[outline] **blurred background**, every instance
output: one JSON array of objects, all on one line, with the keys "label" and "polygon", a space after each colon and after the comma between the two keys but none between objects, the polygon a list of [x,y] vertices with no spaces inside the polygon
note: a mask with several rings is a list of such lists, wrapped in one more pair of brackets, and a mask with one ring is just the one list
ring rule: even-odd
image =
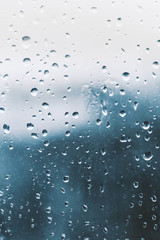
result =
[{"label": "blurred background", "polygon": [[92,240],[96,239],[105,240],[158,240],[160,236],[160,223],[159,202],[160,194],[159,187],[160,175],[159,150],[160,138],[159,129],[160,119],[159,115],[160,89],[159,79],[160,75],[159,63],[160,49],[160,18],[159,13],[160,1],[142,1],[70,0],[66,1],[58,0],[16,1],[6,0],[1,2],[0,17],[0,137],[0,240],[49,240],[54,239],[79,240]]}]

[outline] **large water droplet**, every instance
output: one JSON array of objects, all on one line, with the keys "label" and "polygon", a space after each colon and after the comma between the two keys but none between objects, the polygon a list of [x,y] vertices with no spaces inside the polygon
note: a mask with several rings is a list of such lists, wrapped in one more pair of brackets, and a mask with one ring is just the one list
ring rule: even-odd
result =
[{"label": "large water droplet", "polygon": [[27,128],[28,130],[32,130],[34,128],[34,124],[30,123],[27,123]]},{"label": "large water droplet", "polygon": [[75,118],[78,118],[79,117],[79,113],[77,112],[73,112],[72,116]]},{"label": "large water droplet", "polygon": [[159,63],[156,61],[154,63],[153,61],[153,66],[156,70],[157,69],[159,68]]},{"label": "large water droplet", "polygon": [[146,161],[147,161],[151,160],[153,156],[151,152],[149,150],[147,153],[146,151],[143,155],[143,159]]},{"label": "large water droplet", "polygon": [[8,134],[10,131],[10,126],[6,124],[5,125],[4,123],[3,128],[4,133]]},{"label": "large water droplet", "polygon": [[38,92],[38,89],[36,88],[32,88],[30,92],[32,96],[36,96]]},{"label": "large water droplet", "polygon": [[49,105],[47,102],[43,102],[42,105],[44,109],[46,109],[50,106]]},{"label": "large water droplet", "polygon": [[0,113],[4,113],[5,111],[5,110],[2,106],[0,109]]},{"label": "large water droplet", "polygon": [[23,36],[22,39],[22,41],[29,41],[30,39],[30,37],[28,36]]},{"label": "large water droplet", "polygon": [[142,128],[145,130],[148,130],[150,127],[150,125],[148,121],[144,121],[142,124]]},{"label": "large water droplet", "polygon": [[126,72],[125,71],[122,75],[122,78],[126,81],[128,81],[130,77],[130,73]]}]

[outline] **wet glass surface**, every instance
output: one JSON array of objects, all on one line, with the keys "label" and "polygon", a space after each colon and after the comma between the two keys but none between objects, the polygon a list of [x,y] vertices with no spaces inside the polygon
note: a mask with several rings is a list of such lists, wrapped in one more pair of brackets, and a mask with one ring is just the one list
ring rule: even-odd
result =
[{"label": "wet glass surface", "polygon": [[158,240],[160,236],[160,221],[159,204],[160,192],[159,188],[160,174],[159,150],[160,138],[159,129],[160,119],[159,115],[160,91],[159,79],[160,75],[159,65],[160,43],[159,9],[160,5],[159,1],[107,1],[103,0],[85,1],[72,0],[68,1],[55,0],[35,1],[11,1],[7,0],[1,4],[0,15],[0,50],[0,177],[0,240],[50,240],[54,239],[79,240]]}]

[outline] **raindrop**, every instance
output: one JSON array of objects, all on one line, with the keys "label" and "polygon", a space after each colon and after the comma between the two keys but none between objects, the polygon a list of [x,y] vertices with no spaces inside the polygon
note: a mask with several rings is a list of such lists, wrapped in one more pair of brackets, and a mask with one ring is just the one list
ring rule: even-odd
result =
[{"label": "raindrop", "polygon": [[106,235],[108,232],[108,231],[107,227],[104,227],[103,231]]},{"label": "raindrop", "polygon": [[22,41],[29,41],[30,39],[30,37],[28,36],[23,36],[22,39]]},{"label": "raindrop", "polygon": [[5,111],[5,110],[2,106],[0,109],[0,113],[4,113]]},{"label": "raindrop", "polygon": [[42,105],[44,109],[47,109],[49,106],[49,104],[45,102],[43,102]]},{"label": "raindrop", "polygon": [[153,66],[156,70],[157,69],[159,68],[159,63],[156,61],[154,63],[153,61]]},{"label": "raindrop", "polygon": [[145,130],[148,130],[150,127],[150,125],[148,121],[144,121],[142,124],[142,128]]},{"label": "raindrop", "polygon": [[34,128],[34,124],[30,123],[27,123],[27,128],[28,130],[32,130]]},{"label": "raindrop", "polygon": [[3,126],[4,133],[8,134],[10,131],[10,126],[5,124]]},{"label": "raindrop", "polygon": [[101,120],[99,119],[97,119],[96,122],[97,125],[100,125],[101,124]]},{"label": "raindrop", "polygon": [[134,102],[134,110],[136,111],[139,103],[138,102]]},{"label": "raindrop", "polygon": [[24,58],[23,61],[26,65],[29,65],[27,64],[31,62],[30,58]]},{"label": "raindrop", "polygon": [[36,133],[32,133],[31,136],[32,138],[37,139],[38,139],[38,134]]},{"label": "raindrop", "polygon": [[153,156],[151,152],[149,150],[147,153],[146,151],[143,155],[143,159],[146,161],[147,161],[151,160]]},{"label": "raindrop", "polygon": [[64,176],[63,181],[64,183],[68,183],[69,181],[69,176]]},{"label": "raindrop", "polygon": [[82,210],[85,212],[87,212],[88,208],[88,206],[84,204],[82,206]]},{"label": "raindrop", "polygon": [[4,195],[4,193],[1,189],[0,192],[0,197]]},{"label": "raindrop", "polygon": [[122,76],[125,81],[129,80],[130,74],[131,73],[125,72],[122,74]]},{"label": "raindrop", "polygon": [[32,96],[36,96],[38,92],[38,89],[36,88],[32,88],[30,92]]},{"label": "raindrop", "polygon": [[121,117],[125,117],[126,116],[126,112],[123,110],[122,109],[119,113],[119,114]]},{"label": "raindrop", "polygon": [[77,119],[79,117],[79,113],[77,112],[73,112],[72,116]]},{"label": "raindrop", "polygon": [[139,186],[139,182],[135,181],[133,184],[134,188],[138,188]]},{"label": "raindrop", "polygon": [[68,129],[65,134],[67,138],[68,137],[70,136],[70,131]]},{"label": "raindrop", "polygon": [[48,132],[45,128],[43,131],[42,129],[42,136],[45,137],[47,136]]}]

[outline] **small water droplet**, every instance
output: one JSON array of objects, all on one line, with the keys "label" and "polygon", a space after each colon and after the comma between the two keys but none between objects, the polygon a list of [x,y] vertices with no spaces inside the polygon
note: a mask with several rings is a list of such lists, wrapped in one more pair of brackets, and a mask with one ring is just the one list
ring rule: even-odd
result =
[{"label": "small water droplet", "polygon": [[30,92],[32,96],[36,96],[38,92],[38,89],[36,88],[32,88]]},{"label": "small water droplet", "polygon": [[49,106],[49,104],[45,102],[43,102],[42,105],[44,109],[47,109]]},{"label": "small water droplet", "polygon": [[52,66],[55,70],[59,68],[58,64],[57,63],[53,63]]},{"label": "small water droplet", "polygon": [[69,176],[64,176],[63,181],[64,183],[68,183],[69,181]]},{"label": "small water droplet", "polygon": [[99,119],[97,119],[96,122],[97,125],[100,125],[101,124],[101,120]]},{"label": "small water droplet", "polygon": [[121,117],[125,117],[126,116],[126,112],[123,110],[122,109],[119,113],[119,114]]},{"label": "small water droplet", "polygon": [[104,227],[103,231],[106,235],[108,232],[108,231],[107,227]]},{"label": "small water droplet", "polygon": [[51,207],[50,206],[46,208],[46,213],[49,214],[51,213]]},{"label": "small water droplet", "polygon": [[89,207],[85,204],[82,205],[82,210],[85,212],[87,212],[88,208]]},{"label": "small water droplet", "polygon": [[134,188],[138,188],[139,186],[139,182],[135,181],[133,184]]},{"label": "small water droplet", "polygon": [[1,189],[0,192],[0,197],[4,195],[4,193]]},{"label": "small water droplet", "polygon": [[134,102],[134,110],[136,111],[139,103],[138,102]]},{"label": "small water droplet", "polygon": [[121,89],[120,92],[121,95],[125,95],[125,93],[124,89]]}]

